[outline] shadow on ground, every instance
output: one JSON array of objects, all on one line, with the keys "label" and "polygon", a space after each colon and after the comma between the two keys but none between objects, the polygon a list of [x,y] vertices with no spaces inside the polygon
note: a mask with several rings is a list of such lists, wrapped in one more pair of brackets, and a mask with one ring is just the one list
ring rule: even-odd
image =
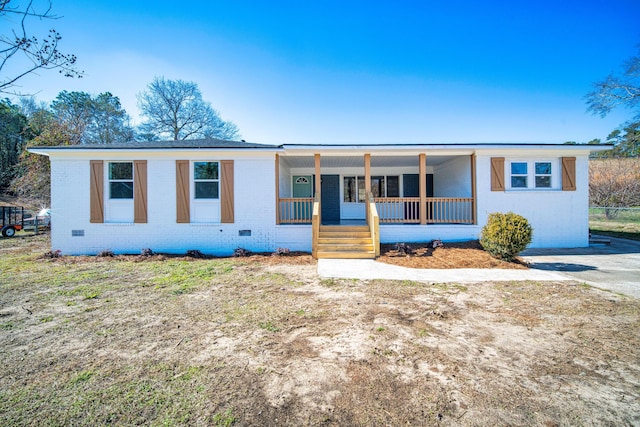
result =
[{"label": "shadow on ground", "polygon": [[597,270],[598,268],[594,266],[582,264],[567,263],[557,262],[540,262],[536,263],[530,263],[529,267],[533,269],[548,271],[575,272]]}]

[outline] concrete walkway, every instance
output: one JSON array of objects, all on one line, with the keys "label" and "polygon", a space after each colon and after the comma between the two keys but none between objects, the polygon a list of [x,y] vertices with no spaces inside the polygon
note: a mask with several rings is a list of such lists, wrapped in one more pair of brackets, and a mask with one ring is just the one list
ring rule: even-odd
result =
[{"label": "concrete walkway", "polygon": [[324,278],[380,279],[409,280],[434,283],[443,283],[448,282],[465,283],[489,281],[512,281],[516,280],[553,281],[573,280],[586,283],[601,288],[640,298],[640,242],[611,238],[611,245],[593,245],[587,248],[563,249],[532,249],[524,252],[521,257],[530,264],[532,268],[525,270],[491,269],[416,269],[397,266],[369,260],[318,259],[318,274]]}]

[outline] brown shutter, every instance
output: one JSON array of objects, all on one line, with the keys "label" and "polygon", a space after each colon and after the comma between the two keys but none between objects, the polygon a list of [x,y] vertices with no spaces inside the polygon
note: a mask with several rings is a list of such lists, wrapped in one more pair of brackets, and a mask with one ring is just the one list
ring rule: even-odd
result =
[{"label": "brown shutter", "polygon": [[576,191],[576,157],[562,157],[562,191]]},{"label": "brown shutter", "polygon": [[90,161],[90,223],[104,223],[104,170],[103,161]]},{"label": "brown shutter", "polygon": [[234,160],[222,160],[221,165],[221,223],[234,223]]},{"label": "brown shutter", "polygon": [[505,191],[504,176],[504,165],[505,159],[501,157],[491,157],[491,191]]},{"label": "brown shutter", "polygon": [[176,160],[176,223],[190,223],[190,208],[189,177],[189,160]]},{"label": "brown shutter", "polygon": [[140,160],[138,161],[134,161],[134,223],[147,223],[147,160]]}]

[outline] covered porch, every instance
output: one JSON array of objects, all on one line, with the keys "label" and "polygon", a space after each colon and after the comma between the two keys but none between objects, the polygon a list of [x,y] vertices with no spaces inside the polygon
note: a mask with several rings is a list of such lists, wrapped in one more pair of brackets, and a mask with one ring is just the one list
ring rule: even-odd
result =
[{"label": "covered porch", "polygon": [[[276,155],[276,217],[278,225],[312,225],[312,250],[315,258],[374,258],[379,255],[381,227],[384,235],[387,226],[403,227],[439,225],[463,226],[476,224],[475,155],[471,153],[402,153],[387,151],[376,153],[358,152],[340,147],[334,151],[318,153],[301,153],[297,151]],[[397,230],[388,235],[398,235]],[[423,232],[414,234],[417,238]]]},{"label": "covered porch", "polygon": [[476,224],[475,156],[471,153],[465,154],[435,154],[419,153],[411,155],[324,153],[315,153],[307,155],[276,155],[276,174],[277,224],[311,224],[314,200],[320,203],[321,223],[327,225],[366,223],[368,210],[367,203],[369,193],[372,198],[381,224],[415,224],[419,225],[438,224]]}]

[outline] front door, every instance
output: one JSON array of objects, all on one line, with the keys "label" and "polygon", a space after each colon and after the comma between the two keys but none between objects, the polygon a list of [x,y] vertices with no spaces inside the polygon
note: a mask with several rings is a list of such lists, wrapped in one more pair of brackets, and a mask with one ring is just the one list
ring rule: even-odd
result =
[{"label": "front door", "polygon": [[312,185],[313,181],[311,175],[293,175],[293,198],[306,198],[313,197],[313,189]]},{"label": "front door", "polygon": [[322,224],[340,224],[340,179],[339,175],[321,175],[321,214]]}]

